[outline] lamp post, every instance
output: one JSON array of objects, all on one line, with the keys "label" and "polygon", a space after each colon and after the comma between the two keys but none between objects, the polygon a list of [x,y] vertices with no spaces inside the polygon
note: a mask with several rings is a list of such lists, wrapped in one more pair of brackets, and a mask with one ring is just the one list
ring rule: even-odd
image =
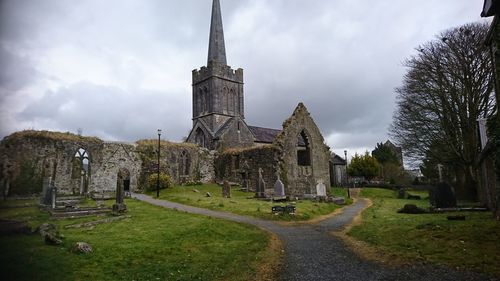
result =
[{"label": "lamp post", "polygon": [[162,130],[160,129],[158,129],[158,154],[157,171],[157,198],[159,197],[160,183],[160,139]]},{"label": "lamp post", "polygon": [[345,159],[346,163],[346,179],[347,193],[349,199],[350,197],[350,192],[348,180],[347,167],[348,162],[347,157],[347,150],[344,150]]}]

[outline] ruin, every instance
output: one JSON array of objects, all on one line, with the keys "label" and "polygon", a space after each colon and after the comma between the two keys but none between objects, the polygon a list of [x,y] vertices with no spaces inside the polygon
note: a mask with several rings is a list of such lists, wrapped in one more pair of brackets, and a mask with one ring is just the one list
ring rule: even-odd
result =
[{"label": "ruin", "polygon": [[[192,71],[192,106],[193,126],[185,143],[161,142],[160,155],[161,172],[169,175],[176,184],[194,181],[203,183],[228,181],[241,184],[242,190],[258,192],[258,197],[272,198],[274,193],[273,183],[280,181],[284,187],[279,197],[301,198],[319,195],[328,196],[328,190],[316,187],[318,183],[330,187],[330,170],[331,152],[305,104],[299,103],[289,118],[284,121],[281,130],[248,125],[245,120],[243,69],[233,70],[227,63],[223,30],[221,9],[219,0],[213,1],[207,66]],[[144,191],[148,176],[156,172],[157,142],[153,140],[143,140],[132,143],[106,142],[97,138],[64,133],[41,131],[21,131],[5,137],[0,144],[0,187],[4,195],[41,193],[44,179],[50,177],[59,194],[83,195],[101,199],[118,197],[117,205],[121,204],[124,193]],[[268,183],[269,189],[264,188],[263,182]]]}]

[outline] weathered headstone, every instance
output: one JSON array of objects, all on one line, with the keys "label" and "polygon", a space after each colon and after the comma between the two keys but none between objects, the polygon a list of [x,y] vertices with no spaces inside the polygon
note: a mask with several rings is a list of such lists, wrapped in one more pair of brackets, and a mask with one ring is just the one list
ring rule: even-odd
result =
[{"label": "weathered headstone", "polygon": [[119,184],[117,187],[116,194],[116,202],[113,206],[113,212],[114,214],[118,214],[126,212],[127,208],[125,204],[124,203],[124,188],[123,184]]},{"label": "weathered headstone", "polygon": [[404,188],[403,187],[399,187],[398,189],[398,193],[397,198],[400,199],[405,199],[406,197],[406,192]]},{"label": "weathered headstone", "polygon": [[415,214],[419,214],[426,213],[426,211],[424,209],[420,208],[413,204],[405,204],[403,208],[397,211],[398,213]]},{"label": "weathered headstone", "polygon": [[228,181],[226,179],[223,183],[222,192],[222,196],[225,198],[231,198],[231,187]]},{"label": "weathered headstone", "polygon": [[429,191],[430,204],[436,208],[453,208],[457,206],[457,203],[454,190],[449,184],[442,182],[435,187]]},{"label": "weathered headstone", "polygon": [[241,171],[241,179],[242,177],[241,186],[241,190],[244,191],[249,191],[250,186],[249,181],[249,172],[250,168],[247,161],[245,160],[242,166]]},{"label": "weathered headstone", "polygon": [[274,194],[273,199],[276,200],[281,200],[286,199],[284,185],[280,178],[280,174],[278,170],[277,175],[277,179],[274,185]]},{"label": "weathered headstone", "polygon": [[56,207],[57,193],[57,189],[54,185],[50,184],[51,203],[52,210],[53,209],[57,208]]},{"label": "weathered headstone", "polygon": [[322,180],[318,180],[318,182],[316,186],[316,190],[317,196],[321,198],[325,198],[327,196],[326,191],[326,187]]},{"label": "weathered headstone", "polygon": [[44,177],[43,180],[43,186],[42,193],[40,199],[40,204],[43,205],[47,206],[51,206],[52,202],[51,178],[49,177]]},{"label": "weathered headstone", "polygon": [[263,178],[262,173],[263,172],[262,168],[259,168],[258,170],[259,176],[256,189],[256,193],[255,197],[260,198],[264,198],[265,196],[265,186],[266,184]]}]

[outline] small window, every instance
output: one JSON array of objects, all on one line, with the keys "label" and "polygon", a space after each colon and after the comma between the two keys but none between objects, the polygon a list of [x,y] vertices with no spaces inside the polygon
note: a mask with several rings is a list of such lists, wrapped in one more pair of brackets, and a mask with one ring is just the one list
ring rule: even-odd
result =
[{"label": "small window", "polygon": [[299,166],[311,166],[311,159],[310,146],[308,138],[304,130],[299,135],[297,141],[297,162]]}]

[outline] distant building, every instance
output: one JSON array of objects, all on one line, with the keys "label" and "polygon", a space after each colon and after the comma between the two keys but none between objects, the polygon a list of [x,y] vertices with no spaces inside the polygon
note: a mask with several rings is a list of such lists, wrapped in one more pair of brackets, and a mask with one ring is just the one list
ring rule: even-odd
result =
[{"label": "distant building", "polygon": [[330,177],[331,185],[334,186],[345,186],[347,183],[347,160],[334,153],[332,153],[332,155],[330,159]]},{"label": "distant building", "polygon": [[387,147],[397,156],[399,163],[401,167],[404,167],[403,157],[402,148],[397,146],[394,144],[389,140],[387,140],[383,145]]}]

